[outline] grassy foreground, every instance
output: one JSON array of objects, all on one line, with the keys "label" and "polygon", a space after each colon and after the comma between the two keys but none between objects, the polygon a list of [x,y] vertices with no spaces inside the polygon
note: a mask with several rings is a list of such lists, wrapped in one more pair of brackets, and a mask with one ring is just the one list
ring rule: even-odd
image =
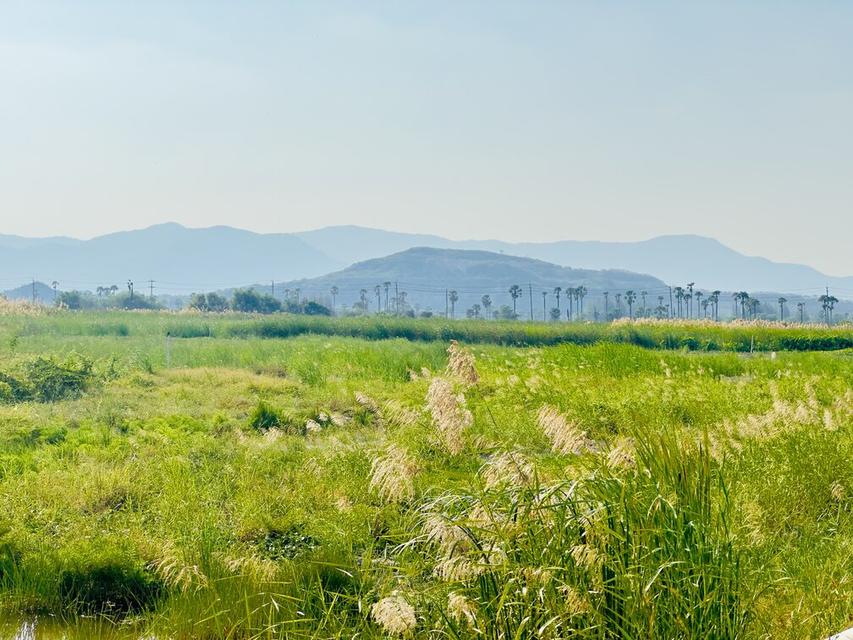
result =
[{"label": "grassy foreground", "polygon": [[[0,317],[0,589],[1,633],[35,621],[38,637],[92,638],[467,637],[510,638],[822,638],[853,624],[853,356],[852,352],[753,354],[654,351],[629,344],[452,347],[445,341],[372,340],[318,335],[258,340],[258,321],[129,314],[59,315]],[[163,340],[166,332],[207,325],[209,337]]]}]

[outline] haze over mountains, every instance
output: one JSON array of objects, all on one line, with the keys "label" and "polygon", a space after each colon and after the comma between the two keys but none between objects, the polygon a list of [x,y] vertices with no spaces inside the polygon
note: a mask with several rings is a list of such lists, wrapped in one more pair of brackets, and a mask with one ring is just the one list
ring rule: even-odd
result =
[{"label": "haze over mountains", "polygon": [[[712,239],[696,236],[664,236],[640,242],[598,242],[565,240],[545,243],[512,243],[500,241],[455,241],[437,236],[401,233],[358,227],[332,227],[301,233],[260,234],[224,226],[192,230],[170,222],[140,230],[120,232],[84,241],[62,237],[38,239],[0,235],[0,289],[10,289],[36,278],[47,283],[58,279],[62,289],[87,289],[134,280],[139,286],[151,278],[160,293],[183,293],[243,286],[255,283],[315,278],[340,270],[352,264],[418,247],[490,251],[540,260],[575,269],[613,269],[645,274],[669,284],[685,284],[688,280],[705,289],[817,293],[828,285],[838,298],[853,298],[853,277],[829,277],[808,266],[777,263],[758,257],[745,256]],[[435,287],[441,287],[440,274],[425,273]]]},{"label": "haze over mountains", "polygon": [[[445,312],[447,290],[455,290],[458,296],[456,304],[457,316],[466,309],[481,302],[482,295],[489,294],[495,307],[512,304],[507,288],[514,283],[523,287],[523,295],[517,304],[525,317],[529,314],[531,289],[533,294],[534,317],[542,319],[543,309],[542,291],[547,291],[549,295],[545,309],[549,312],[555,303],[552,295],[553,287],[584,283],[590,292],[640,290],[660,293],[667,285],[651,276],[616,270],[587,270],[573,269],[538,260],[484,251],[419,247],[402,251],[389,256],[362,261],[340,271],[316,278],[282,283],[279,287],[299,288],[301,295],[330,302],[329,291],[333,285],[339,288],[336,304],[350,306],[358,300],[360,290],[365,289],[371,310],[378,304],[383,308],[389,296],[393,302],[396,288],[406,293],[408,301],[417,308]],[[374,287],[387,282],[389,287],[387,296],[383,286],[377,296]]]}]

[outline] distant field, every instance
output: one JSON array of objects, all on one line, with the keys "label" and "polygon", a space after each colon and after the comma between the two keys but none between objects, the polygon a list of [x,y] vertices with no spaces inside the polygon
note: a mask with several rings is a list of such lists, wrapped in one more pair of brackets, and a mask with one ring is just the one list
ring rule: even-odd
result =
[{"label": "distant field", "polygon": [[850,328],[676,325],[569,325],[381,319],[321,319],[121,313],[0,314],[0,637],[34,621],[43,638],[409,638],[778,639],[824,638],[853,624],[853,357]]},{"label": "distant field", "polygon": [[450,321],[443,319],[416,319],[375,316],[360,318],[333,318],[292,315],[257,316],[233,314],[193,314],[116,312],[85,312],[47,313],[36,317],[15,315],[6,319],[6,330],[29,336],[96,337],[100,336],[164,338],[167,334],[175,338],[287,338],[306,334],[362,338],[372,340],[399,338],[416,341],[448,341],[453,339],[472,344],[493,344],[509,346],[544,346],[568,343],[584,345],[604,342],[632,344],[650,349],[683,349],[699,351],[827,351],[853,348],[853,325],[824,326],[820,325],[785,325],[762,322],[719,323],[692,321],[646,321],[605,323],[534,323],[515,321]]}]

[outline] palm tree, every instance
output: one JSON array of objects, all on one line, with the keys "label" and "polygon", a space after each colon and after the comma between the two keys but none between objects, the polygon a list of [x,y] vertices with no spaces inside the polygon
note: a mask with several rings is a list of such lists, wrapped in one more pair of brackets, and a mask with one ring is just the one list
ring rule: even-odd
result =
[{"label": "palm tree", "polygon": [[797,303],[797,307],[799,312],[800,322],[801,324],[804,323],[804,316],[805,302],[800,301],[802,302]]},{"label": "palm tree", "polygon": [[739,314],[737,308],[739,297],[739,292],[733,292],[732,295],[733,302],[732,307],[732,315],[735,320]]},{"label": "palm tree", "polygon": [[360,299],[362,310],[365,314],[368,312],[369,305],[369,301],[367,296],[368,292],[366,289],[362,288],[359,293],[360,295]]},{"label": "palm tree", "polygon": [[560,296],[562,291],[562,287],[556,286],[553,290],[556,300],[556,308],[558,311],[558,318],[556,319],[559,319],[560,313]]},{"label": "palm tree", "polygon": [[518,285],[512,285],[509,290],[509,293],[512,299],[513,309],[513,313],[517,318],[517,299],[521,297],[523,293],[522,288]]},{"label": "palm tree", "polygon": [[451,290],[449,293],[449,298],[451,306],[451,318],[455,318],[455,303],[459,300],[459,296],[457,290]]},{"label": "palm tree", "polygon": [[492,301],[490,295],[486,294],[482,296],[481,301],[482,305],[485,310],[485,316],[488,320],[490,314],[490,310],[492,305]]},{"label": "palm tree", "polygon": [[386,280],[383,284],[385,295],[385,311],[388,312],[389,310],[389,293],[391,282]]},{"label": "palm tree", "polygon": [[783,297],[779,297],[777,301],[779,305],[780,315],[780,321],[784,321],[784,306],[787,301],[787,299]]},{"label": "palm tree", "polygon": [[708,308],[711,303],[710,297],[708,297],[702,301],[703,318],[707,318],[708,314]]},{"label": "palm tree", "polygon": [[692,293],[685,292],[683,297],[685,302],[685,311],[689,320],[691,312],[692,305],[691,301],[693,297]]},{"label": "palm tree", "polygon": [[637,297],[635,292],[632,290],[628,290],[625,295],[627,304],[629,308],[629,319],[633,319],[633,304]]},{"label": "palm tree", "polygon": [[376,313],[380,313],[382,309],[381,300],[381,295],[382,289],[381,285],[377,284],[374,288],[374,294],[377,298],[377,302]]},{"label": "palm tree", "polygon": [[743,291],[737,293],[737,298],[741,306],[741,313],[742,319],[746,319],[747,312],[753,310],[750,301],[751,299],[748,293]]},{"label": "palm tree", "polygon": [[817,299],[822,305],[823,314],[827,324],[832,324],[832,313],[835,305],[838,301],[838,299],[828,294],[822,295]]},{"label": "palm tree", "polygon": [[576,295],[578,299],[578,319],[581,320],[583,316],[583,300],[587,293],[587,288],[583,285],[579,286],[581,287],[576,288]]},{"label": "palm tree", "polygon": [[697,304],[696,315],[698,318],[698,309],[701,302],[701,299],[704,295],[701,290],[695,292],[694,296]]},{"label": "palm tree", "polygon": [[609,314],[608,310],[609,304],[609,292],[604,290],[603,295],[605,306],[605,322],[609,321]]},{"label": "palm tree", "polygon": [[98,297],[102,297],[105,293],[106,288],[102,286],[98,286],[96,289],[96,293]]},{"label": "palm tree", "polygon": [[548,320],[547,319],[547,298],[548,292],[546,291],[542,291],[543,303],[543,322]]},{"label": "palm tree", "polygon": [[330,289],[330,293],[333,299],[332,311],[335,312],[334,311],[336,307],[336,298],[339,293],[339,288],[335,285],[333,285]]},{"label": "palm tree", "polygon": [[677,304],[677,313],[679,318],[683,317],[682,316],[682,308],[685,292],[683,288],[678,286],[673,289],[675,296]]},{"label": "palm tree", "polygon": [[616,293],[614,297],[615,297],[617,308],[616,313],[617,317],[622,317],[621,302],[622,294],[620,293]]},{"label": "palm tree", "polygon": [[642,306],[643,314],[645,317],[646,313],[646,298],[649,292],[645,291],[641,291],[640,295],[642,300]]},{"label": "palm tree", "polygon": [[722,292],[720,290],[716,290],[712,292],[710,299],[713,306],[713,310],[714,320],[718,322],[719,318],[718,311],[719,299]]},{"label": "palm tree", "polygon": [[695,284],[694,282],[691,282],[686,285],[687,293],[685,297],[688,303],[687,314],[688,320],[691,316],[692,312],[692,305],[691,301],[693,297],[693,291]]},{"label": "palm tree", "polygon": [[114,284],[109,287],[109,291],[111,295],[115,295],[119,289],[120,288],[116,285]]},{"label": "palm tree", "polygon": [[129,293],[129,296],[131,300],[133,299],[134,291],[134,284],[132,280],[128,280],[127,285]]},{"label": "palm tree", "polygon": [[300,303],[301,289],[299,288],[295,288],[294,291],[295,296],[296,300],[296,304],[299,305]]},{"label": "palm tree", "polygon": [[56,302],[58,295],[57,288],[58,290],[59,282],[55,280],[51,283],[54,293],[54,302]]},{"label": "palm tree", "polygon": [[567,310],[567,320],[571,322],[573,319],[573,301],[575,297],[575,287],[568,287],[564,290],[569,304],[569,308]]}]

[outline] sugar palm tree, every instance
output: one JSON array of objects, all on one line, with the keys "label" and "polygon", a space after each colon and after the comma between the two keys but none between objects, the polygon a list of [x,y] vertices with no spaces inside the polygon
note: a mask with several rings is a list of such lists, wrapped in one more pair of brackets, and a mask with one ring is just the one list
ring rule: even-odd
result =
[{"label": "sugar palm tree", "polygon": [[451,306],[451,318],[455,318],[455,305],[459,298],[458,292],[455,290],[451,290],[449,293],[449,299]]},{"label": "sugar palm tree", "polygon": [[58,297],[58,293],[57,288],[58,290],[59,282],[55,280],[51,283],[54,293],[54,301],[55,303]]},{"label": "sugar palm tree", "polygon": [[614,295],[617,307],[616,312],[617,317],[621,317],[622,315],[621,304],[622,295],[621,293],[616,293],[615,296]]},{"label": "sugar palm tree", "polygon": [[332,311],[333,310],[334,311],[336,307],[336,298],[339,293],[339,288],[335,285],[333,285],[330,289],[330,293],[333,299]]},{"label": "sugar palm tree", "polygon": [[604,290],[603,294],[605,309],[605,321],[609,321],[609,292]]},{"label": "sugar palm tree", "polygon": [[481,297],[482,306],[485,311],[485,316],[487,320],[490,315],[490,310],[492,305],[492,301],[490,295],[486,294]]},{"label": "sugar palm tree", "polygon": [[751,299],[748,293],[744,291],[741,291],[736,294],[741,307],[741,313],[742,319],[746,319],[748,312],[753,310],[751,304]]},{"label": "sugar palm tree", "polygon": [[625,294],[626,302],[629,308],[629,319],[633,319],[633,304],[637,297],[636,293],[632,290],[628,290]]},{"label": "sugar palm tree", "polygon": [[566,296],[569,306],[567,310],[567,320],[571,322],[573,319],[573,304],[575,297],[575,287],[566,287],[564,291],[565,291]]},{"label": "sugar palm tree", "polygon": [[547,298],[548,292],[546,291],[542,291],[543,303],[543,322],[548,320],[547,319]]},{"label": "sugar palm tree", "polygon": [[694,297],[696,301],[696,315],[698,318],[698,311],[701,301],[701,300],[704,295],[702,291],[701,290],[697,290],[694,295]]},{"label": "sugar palm tree", "polygon": [[687,310],[687,317],[690,318],[692,314],[692,303],[691,301],[693,297],[693,292],[695,284],[694,282],[689,282],[686,286],[687,293],[685,297],[688,305]]},{"label": "sugar palm tree", "polygon": [[392,282],[388,281],[383,282],[383,286],[385,294],[385,311],[388,312],[389,308],[389,291]]},{"label": "sugar palm tree", "polygon": [[679,318],[683,317],[682,316],[682,310],[685,291],[682,287],[676,286],[673,290],[676,299],[677,307],[677,313]]},{"label": "sugar palm tree", "polygon": [[717,321],[719,320],[718,307],[719,303],[719,299],[722,292],[719,290],[714,290],[711,294],[710,299],[713,306],[713,312],[714,320]]},{"label": "sugar palm tree", "polygon": [[557,286],[553,290],[556,300],[556,308],[558,311],[558,317],[559,319],[560,311],[560,296],[562,291],[562,287]]},{"label": "sugar palm tree", "polygon": [[703,319],[708,317],[708,308],[711,304],[711,302],[710,297],[706,297],[702,302],[701,304],[703,312]]},{"label": "sugar palm tree", "polygon": [[800,323],[804,323],[804,310],[806,305],[803,301],[797,303],[798,313],[799,311]]},{"label": "sugar palm tree", "polygon": [[640,296],[642,300],[642,306],[643,314],[645,317],[646,313],[646,306],[647,308],[646,299],[648,292],[646,291],[640,291]]},{"label": "sugar palm tree", "polygon": [[129,297],[132,301],[134,294],[134,284],[132,280],[128,280],[127,282],[127,286],[129,293]]},{"label": "sugar palm tree", "polygon": [[578,320],[582,319],[583,315],[583,301],[587,293],[587,288],[583,285],[579,286],[581,287],[576,288],[576,295],[578,299]]},{"label": "sugar palm tree", "polygon": [[777,301],[779,305],[779,309],[780,315],[779,317],[780,321],[784,321],[784,306],[787,301],[787,299],[783,297],[779,297]]},{"label": "sugar palm tree", "polygon": [[362,311],[366,314],[368,311],[369,305],[368,292],[366,289],[362,288],[359,293],[360,297],[360,302],[362,307]]},{"label": "sugar palm tree", "polygon": [[517,299],[521,297],[523,292],[522,288],[518,285],[512,285],[509,290],[509,293],[512,299],[513,308],[513,312],[514,316],[517,316]]}]

